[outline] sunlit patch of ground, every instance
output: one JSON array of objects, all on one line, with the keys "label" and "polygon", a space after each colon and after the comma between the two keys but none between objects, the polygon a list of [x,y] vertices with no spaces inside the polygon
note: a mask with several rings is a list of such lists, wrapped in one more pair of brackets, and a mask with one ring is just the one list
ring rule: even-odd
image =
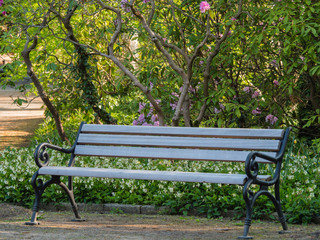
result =
[{"label": "sunlit patch of ground", "polygon": [[43,117],[43,109],[41,109],[42,103],[41,99],[36,99],[31,102],[30,105],[23,105],[20,107],[14,104],[13,105],[13,100],[17,98],[18,96],[23,97],[19,92],[12,90],[0,90],[0,150],[9,147],[15,148],[16,147],[23,147],[28,146],[30,138],[34,131],[42,121]]}]

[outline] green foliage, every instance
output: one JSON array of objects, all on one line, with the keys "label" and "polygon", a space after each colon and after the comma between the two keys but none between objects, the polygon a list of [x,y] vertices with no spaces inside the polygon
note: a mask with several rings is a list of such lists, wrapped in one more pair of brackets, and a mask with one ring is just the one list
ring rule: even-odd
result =
[{"label": "green foliage", "polygon": [[[97,121],[97,113],[108,113],[120,123],[131,124],[138,114],[138,102],[149,103],[146,94],[150,91],[152,98],[158,101],[164,116],[164,124],[170,125],[176,110],[176,105],[181,94],[181,89],[187,80],[173,67],[173,63],[189,76],[190,86],[185,106],[188,106],[188,114],[192,126],[245,127],[276,127],[292,126],[298,128],[300,136],[312,139],[319,137],[318,109],[320,109],[319,96],[320,89],[319,46],[319,3],[315,1],[276,1],[242,2],[243,12],[237,16],[238,2],[222,0],[211,2],[211,10],[202,14],[199,9],[199,2],[190,0],[157,2],[152,10],[152,3],[135,2],[134,7],[147,18],[153,16],[150,26],[162,48],[167,51],[167,55],[160,51],[139,19],[132,12],[129,6],[123,6],[116,1],[108,2],[110,6],[120,10],[121,24],[119,35],[114,35],[119,23],[115,12],[102,9],[97,4],[67,0],[52,3],[36,1],[32,4],[20,1],[16,5],[12,0],[7,0],[5,6],[8,13],[4,21],[10,28],[0,34],[2,44],[1,51],[15,54],[14,63],[4,66],[5,74],[13,76],[0,83],[12,85],[26,75],[24,66],[19,59],[27,34],[32,37],[37,35],[39,39],[37,49],[31,53],[31,60],[45,90],[58,110],[64,124],[69,121],[73,112],[80,113],[87,122]],[[85,52],[87,75],[90,79],[90,85],[84,84],[79,74],[79,52],[77,46]],[[65,16],[70,8],[75,8],[70,23],[71,29],[66,27],[59,19]],[[50,6],[53,10],[48,13],[48,24],[43,28],[38,27]],[[188,62],[198,46],[199,51],[189,66]],[[272,123],[265,118],[270,115],[275,116],[278,120]],[[81,46],[67,38],[71,32]],[[219,43],[225,31],[230,29],[225,41]],[[197,119],[205,104],[206,110],[202,118]],[[138,89],[133,79],[137,80],[145,89]],[[220,52],[211,59],[208,55],[216,50]],[[113,46],[109,43],[114,37],[118,37]],[[180,125],[188,124],[187,119],[180,121]],[[204,41],[207,30],[211,30],[208,38]],[[52,120],[48,112],[47,119]],[[250,87],[250,91],[243,90]]]}]

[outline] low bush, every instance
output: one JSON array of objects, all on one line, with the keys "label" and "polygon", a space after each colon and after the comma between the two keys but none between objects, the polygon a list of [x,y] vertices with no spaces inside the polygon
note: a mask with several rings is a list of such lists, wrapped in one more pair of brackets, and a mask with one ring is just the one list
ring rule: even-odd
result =
[{"label": "low bush", "polygon": [[[159,206],[169,206],[173,213],[184,214],[194,213],[195,208],[198,214],[204,214],[208,217],[218,217],[226,211],[235,209],[239,211],[239,217],[243,216],[245,207],[241,186],[227,185],[222,187],[218,184],[192,183],[113,179],[81,178],[75,177],[74,182],[74,192],[77,203],[113,203],[136,204],[151,204]],[[319,156],[309,152],[302,143],[292,143],[284,159],[284,168],[281,183],[281,196],[283,207],[289,222],[296,223],[307,223],[312,221],[315,217],[319,217],[320,209],[320,190],[319,185],[320,181]],[[30,181],[33,174],[37,169],[33,159],[34,148],[8,149],[0,152],[0,202],[18,203],[31,207],[34,197],[33,191]],[[83,157],[77,159],[76,165],[90,167],[100,167],[142,169],[196,171],[207,172],[212,171],[227,172],[243,172],[243,165],[235,163],[197,162],[157,160],[134,159],[94,158]],[[45,192],[42,199],[44,203],[55,202],[68,202],[67,197],[63,191],[56,186],[50,186]],[[275,211],[271,201],[265,203],[266,198],[262,197],[256,204],[254,209],[256,219],[262,215],[267,215]],[[70,156],[51,150],[52,165],[65,165]],[[266,165],[264,172],[269,172],[270,165]]]}]

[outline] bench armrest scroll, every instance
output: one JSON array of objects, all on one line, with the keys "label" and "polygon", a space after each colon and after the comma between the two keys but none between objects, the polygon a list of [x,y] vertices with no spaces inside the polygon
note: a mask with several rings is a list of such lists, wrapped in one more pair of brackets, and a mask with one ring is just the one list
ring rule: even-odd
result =
[{"label": "bench armrest scroll", "polygon": [[264,154],[260,152],[251,152],[247,157],[245,164],[245,171],[249,179],[253,179],[254,183],[265,185],[272,185],[277,180],[279,176],[278,175],[280,174],[275,174],[275,175],[271,181],[266,181],[259,179],[258,180],[258,176],[259,168],[257,160],[256,162],[256,157],[262,158],[271,162],[278,164],[281,159],[280,157],[274,157]]},{"label": "bench armrest scroll", "polygon": [[48,148],[59,151],[61,152],[70,154],[73,153],[74,149],[74,147],[70,148],[71,149],[67,149],[48,143],[40,143],[42,144],[38,145],[34,153],[34,157],[36,165],[40,168],[44,166],[47,166],[49,163],[50,158],[49,155],[46,150]]}]

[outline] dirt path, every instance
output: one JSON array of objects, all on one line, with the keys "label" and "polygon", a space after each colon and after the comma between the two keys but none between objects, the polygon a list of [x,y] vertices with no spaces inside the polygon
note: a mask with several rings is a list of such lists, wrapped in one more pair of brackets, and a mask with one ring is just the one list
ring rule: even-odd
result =
[{"label": "dirt path", "polygon": [[43,110],[41,109],[42,101],[38,98],[31,102],[31,104],[25,109],[26,105],[22,105],[22,108],[17,106],[13,104],[13,99],[17,98],[18,96],[22,97],[21,93],[9,88],[5,90],[1,89],[0,92],[0,150],[10,146],[11,147],[15,147],[28,146],[30,136],[37,127],[42,121],[43,117]]}]

